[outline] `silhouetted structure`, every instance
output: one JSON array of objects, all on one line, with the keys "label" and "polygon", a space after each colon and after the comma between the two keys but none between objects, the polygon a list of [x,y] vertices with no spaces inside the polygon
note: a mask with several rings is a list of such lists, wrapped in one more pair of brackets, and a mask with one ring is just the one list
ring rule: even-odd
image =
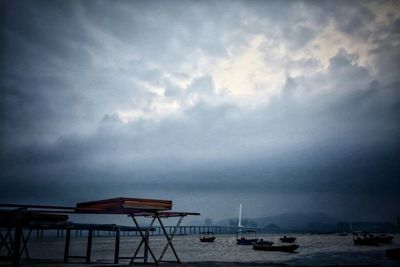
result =
[{"label": "silhouetted structure", "polygon": [[[169,246],[172,250],[178,263],[180,260],[173,245],[172,241],[184,217],[191,215],[199,215],[199,213],[183,212],[175,212],[169,211],[172,207],[172,201],[168,200],[143,199],[131,198],[115,198],[89,202],[79,203],[74,207],[39,205],[1,204],[0,205],[4,209],[0,211],[0,250],[5,248],[6,256],[1,259],[11,260],[14,267],[18,266],[22,256],[25,255],[28,260],[30,259],[27,244],[33,230],[37,230],[42,236],[44,230],[57,230],[58,236],[61,230],[61,236],[66,231],[64,257],[64,262],[68,262],[70,258],[79,259],[84,259],[86,263],[90,263],[91,259],[91,250],[93,237],[95,232],[104,231],[113,232],[115,236],[115,246],[114,263],[118,263],[120,259],[130,259],[131,264],[137,259],[143,259],[144,263],[148,261],[148,255],[149,253],[155,263],[163,262],[163,257]],[[68,222],[68,214],[123,214],[131,217],[136,227],[119,226],[114,224],[77,224]],[[121,231],[129,232],[134,231],[140,234],[141,240],[133,255],[129,257],[122,257],[119,255],[120,235]],[[160,256],[156,258],[149,244],[149,235],[154,230],[153,225],[156,220],[160,224],[160,228],[167,241],[167,243],[163,249]],[[87,230],[87,246],[85,255],[70,255],[70,245],[71,231],[75,231],[76,234]],[[171,217],[179,217],[178,221],[173,230],[168,233],[163,223],[162,218],[169,218]],[[136,217],[150,218],[151,222],[148,227],[140,227]],[[138,253],[142,245],[144,248],[144,256],[138,256]]]}]

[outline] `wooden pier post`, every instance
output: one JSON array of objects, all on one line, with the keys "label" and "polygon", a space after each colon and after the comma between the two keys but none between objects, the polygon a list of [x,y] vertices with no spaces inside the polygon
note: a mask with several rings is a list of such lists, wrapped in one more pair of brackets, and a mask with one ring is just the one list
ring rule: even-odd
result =
[{"label": "wooden pier post", "polygon": [[22,230],[21,226],[17,226],[15,230],[14,236],[13,249],[13,260],[12,265],[15,266],[19,266],[20,258],[21,239],[22,237]]},{"label": "wooden pier post", "polygon": [[[145,245],[144,248],[144,263],[147,264],[148,262],[148,246]],[[147,236],[145,241],[148,245],[149,241],[149,236]]]},{"label": "wooden pier post", "polygon": [[93,229],[90,228],[88,234],[87,245],[86,262],[86,263],[90,263],[91,259],[91,251],[93,235]]},{"label": "wooden pier post", "polygon": [[116,229],[116,233],[114,234],[116,234],[115,243],[114,260],[114,264],[118,264],[119,262],[119,256],[120,240],[120,229]]},{"label": "wooden pier post", "polygon": [[70,242],[70,229],[67,229],[66,232],[65,246],[64,253],[64,262],[67,263],[68,261],[69,254]]}]

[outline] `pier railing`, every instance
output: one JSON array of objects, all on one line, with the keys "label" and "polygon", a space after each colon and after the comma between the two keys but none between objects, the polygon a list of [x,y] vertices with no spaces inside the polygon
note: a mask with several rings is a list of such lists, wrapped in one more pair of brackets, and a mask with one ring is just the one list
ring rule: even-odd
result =
[{"label": "pier railing", "polygon": [[[189,235],[196,235],[202,232],[213,232],[216,234],[232,234],[236,233],[239,229],[239,227],[229,226],[179,226],[176,231],[176,235],[180,236]],[[36,233],[31,236],[40,239],[48,236],[55,237],[64,238],[66,233],[66,229],[62,228],[58,229],[55,228],[51,229],[35,229]],[[118,233],[121,236],[139,236],[139,232],[134,227],[122,226],[118,226]],[[101,237],[116,236],[117,232],[115,229],[107,229],[95,228],[93,231],[93,236],[97,237]],[[71,230],[71,236],[80,237],[87,236],[87,231],[83,231],[88,227],[82,223],[79,228],[77,224],[74,230]],[[255,230],[260,233],[277,233],[282,232],[282,229],[273,229],[258,227],[246,227],[245,230]],[[152,230],[149,235],[154,236],[163,235],[161,226],[152,226]],[[166,231],[170,234],[175,230],[175,226],[165,226]]]}]

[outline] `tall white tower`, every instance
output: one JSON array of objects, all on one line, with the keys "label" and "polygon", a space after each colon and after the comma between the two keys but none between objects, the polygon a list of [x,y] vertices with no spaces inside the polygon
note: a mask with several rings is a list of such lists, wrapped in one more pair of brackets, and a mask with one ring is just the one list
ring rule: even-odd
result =
[{"label": "tall white tower", "polygon": [[239,213],[238,226],[239,228],[243,227],[241,223],[242,217],[242,204],[240,204],[239,207]]}]

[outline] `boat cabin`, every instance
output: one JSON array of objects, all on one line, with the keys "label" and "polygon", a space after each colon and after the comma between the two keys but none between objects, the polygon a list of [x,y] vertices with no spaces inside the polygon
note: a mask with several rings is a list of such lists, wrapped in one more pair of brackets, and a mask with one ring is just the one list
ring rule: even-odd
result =
[{"label": "boat cabin", "polygon": [[252,245],[253,243],[258,241],[259,239],[257,238],[256,231],[252,230],[248,230],[244,231],[238,231],[236,234],[237,244],[240,245]]}]

